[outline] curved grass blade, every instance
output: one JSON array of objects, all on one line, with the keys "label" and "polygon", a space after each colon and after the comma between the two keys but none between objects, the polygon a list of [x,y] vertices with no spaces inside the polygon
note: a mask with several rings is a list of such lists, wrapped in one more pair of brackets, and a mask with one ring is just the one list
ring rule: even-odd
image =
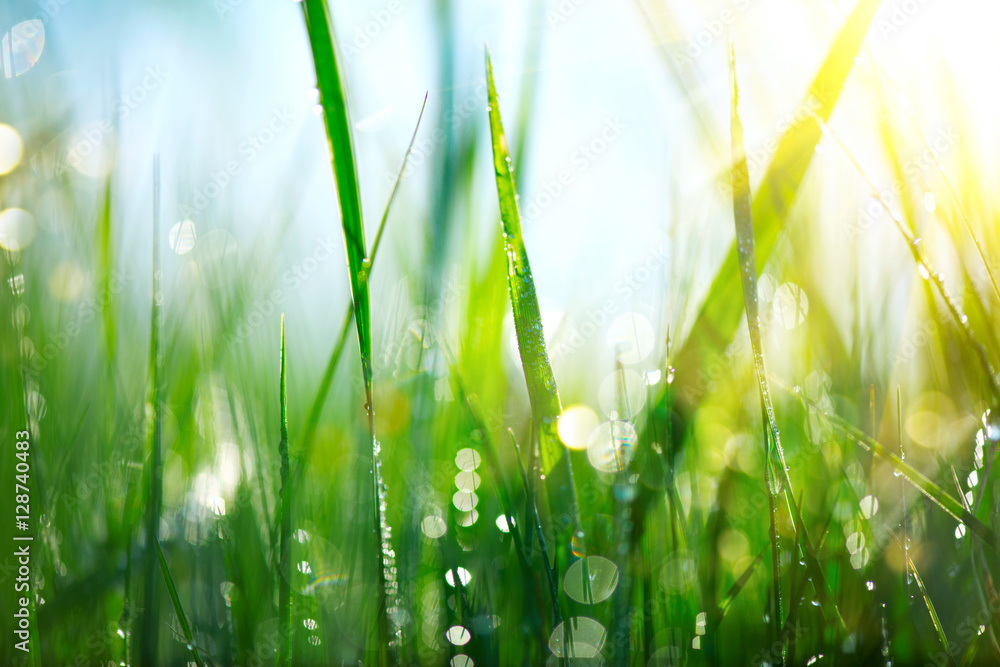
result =
[{"label": "curved grass blade", "polygon": [[[819,124],[811,117],[789,128],[780,140],[774,156],[753,200],[752,212],[756,225],[756,254],[761,263],[765,263],[773,249],[822,134]],[[714,279],[697,318],[676,359],[677,381],[683,399],[690,403],[696,400],[700,374],[707,364],[732,338],[739,324],[742,310],[739,293],[735,288],[739,280],[740,266],[738,245],[735,241]],[[817,116],[825,121],[830,117],[863,39],[879,4],[879,0],[860,0],[855,7],[832,45],[801,106],[814,111]]]},{"label": "curved grass blade", "polygon": [[194,660],[198,667],[205,667],[196,644],[178,595],[176,588],[165,559],[159,540],[155,539],[155,546],[158,557],[159,566],[166,584],[170,598],[182,630],[188,648],[191,652]]},{"label": "curved grass blade", "polygon": [[489,113],[494,165],[508,269],[508,283],[519,350],[534,421],[538,428],[542,467],[546,479],[550,508],[555,515],[567,518],[577,532],[581,530],[571,463],[566,448],[557,435],[556,422],[562,410],[554,375],[547,354],[536,293],[526,249],[523,242],[511,161],[502,124],[490,57],[487,49],[486,60]]},{"label": "curved grass blade", "polygon": [[993,530],[966,510],[962,503],[956,499],[919,471],[890,451],[876,440],[864,433],[836,414],[827,412],[817,403],[779,381],[772,378],[780,387],[797,396],[801,402],[814,410],[835,428],[863,448],[889,464],[910,484],[955,519],[965,525],[967,529],[981,539],[992,550],[997,551],[996,535]]},{"label": "curved grass blade", "polygon": [[280,641],[278,659],[278,667],[287,667],[291,664],[292,642],[291,600],[291,505],[290,500],[291,496],[287,415],[285,331],[284,314],[281,320],[279,386],[280,418],[280,435],[279,448],[281,488],[280,494],[281,502],[279,548],[279,608],[279,631]]},{"label": "curved grass blade", "polygon": [[908,227],[899,214],[888,202],[853,154],[835,132],[822,122],[822,126],[826,134],[832,137],[870,188],[873,196],[889,215],[905,241],[919,272],[929,281],[944,303],[955,323],[974,352],[980,365],[993,401],[1000,402],[1000,384],[984,345],[979,341],[970,325],[969,320],[958,303],[949,293],[944,283],[943,274],[935,272],[921,241]]}]

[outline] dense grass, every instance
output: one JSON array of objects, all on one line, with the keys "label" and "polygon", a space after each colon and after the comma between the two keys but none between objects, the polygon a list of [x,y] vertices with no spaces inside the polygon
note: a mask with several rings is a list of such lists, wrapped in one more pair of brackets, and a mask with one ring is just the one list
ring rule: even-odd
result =
[{"label": "dense grass", "polygon": [[[689,304],[628,303],[623,334],[605,326],[575,352],[565,353],[559,324],[550,327],[538,257],[518,193],[533,189],[521,166],[532,145],[537,83],[488,51],[472,133],[454,126],[453,3],[437,5],[443,88],[391,120],[416,129],[408,146],[393,146],[396,172],[380,219],[361,209],[365,191],[349,87],[353,66],[327,0],[303,0],[300,31],[325,133],[323,184],[338,196],[323,220],[347,250],[333,259],[347,286],[287,318],[274,308],[248,340],[238,333],[262,295],[261,266],[282,266],[277,247],[262,236],[260,253],[236,257],[206,233],[194,244],[191,275],[166,274],[169,231],[161,221],[163,175],[154,163],[147,217],[135,222],[117,207],[123,174],[112,169],[83,192],[69,172],[43,187],[21,168],[0,180],[0,200],[31,210],[53,186],[74,202],[69,233],[41,230],[33,243],[0,257],[0,415],[0,490],[14,497],[16,431],[31,432],[32,653],[12,647],[13,578],[7,547],[0,554],[4,607],[0,664],[406,665],[974,665],[1000,662],[996,476],[1000,299],[991,262],[1000,247],[993,204],[971,158],[938,160],[915,116],[899,111],[900,92],[863,47],[879,2],[860,0],[844,18],[802,99],[803,116],[783,130],[759,175],[748,166],[744,88],[752,52],[730,44],[727,133],[698,118],[707,154],[726,146],[712,196],[723,195],[732,244],[703,268],[702,256],[674,257],[681,279],[659,290]],[[907,304],[810,266],[822,249],[820,212],[854,225],[853,210],[837,201],[842,187],[881,204],[912,290]],[[840,132],[834,109],[850,84],[872,93],[882,143],[875,147],[900,181],[900,203],[886,199],[869,173],[869,157]],[[440,104],[431,182],[424,212],[395,202],[407,179],[429,97]],[[373,271],[383,239],[401,238],[395,261],[413,269],[402,308]],[[152,228],[140,275],[128,276],[121,241],[129,224]],[[69,297],[51,272],[66,253],[87,269],[87,287]],[[653,35],[669,31],[670,4],[638,3]],[[845,275],[865,269],[860,253],[833,262]],[[926,149],[934,158],[917,177],[905,163]],[[529,63],[544,50],[533,33],[523,44]],[[24,131],[27,155],[41,149],[44,137]],[[886,305],[875,321],[857,314],[872,302]],[[17,530],[3,520],[0,538],[6,546]],[[890,360],[875,358],[884,338],[891,342]]]}]

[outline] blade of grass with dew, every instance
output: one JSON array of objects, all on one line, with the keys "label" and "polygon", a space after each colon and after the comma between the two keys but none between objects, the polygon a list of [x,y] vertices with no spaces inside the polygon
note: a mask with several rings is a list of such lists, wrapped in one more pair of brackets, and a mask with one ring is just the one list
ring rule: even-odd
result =
[{"label": "blade of grass with dew", "polygon": [[[697,399],[700,373],[732,338],[739,324],[742,310],[739,292],[735,287],[740,280],[739,252],[735,241],[714,279],[696,320],[678,354],[675,363],[679,393],[689,409]],[[756,253],[762,264],[766,262],[776,243],[786,217],[798,191],[822,134],[819,124],[811,118],[791,126],[781,138],[773,158],[753,200],[752,211],[756,226]],[[818,117],[825,120],[830,117],[859,48],[880,2],[876,0],[860,0],[841,29],[811,85],[801,107],[807,109],[814,108]]]},{"label": "blade of grass with dew", "polygon": [[[508,283],[519,350],[533,416],[538,433],[542,464],[551,511],[556,516],[565,517],[574,533],[582,530],[578,512],[576,492],[569,453],[556,432],[556,422],[562,410],[554,376],[547,354],[536,292],[526,249],[523,242],[511,161],[501,119],[491,60],[487,49],[486,58],[489,115],[494,165],[508,269]],[[569,547],[567,538],[556,545],[557,553]]]},{"label": "blade of grass with dew", "polygon": [[325,0],[305,0],[301,3],[314,61],[321,104],[328,139],[339,202],[349,270],[356,325],[358,333],[363,377],[370,409],[372,372],[371,365],[370,305],[367,279],[370,268],[365,237],[352,134],[340,63],[334,41],[328,4]]},{"label": "blade of grass with dew", "polygon": [[390,590],[387,584],[386,552],[388,548],[388,532],[381,506],[385,496],[384,484],[380,473],[379,445],[375,432],[372,380],[370,309],[368,276],[371,266],[367,254],[357,173],[349,114],[328,3],[324,0],[303,0],[302,8],[314,62],[338,195],[349,270],[355,321],[358,336],[371,448],[371,483],[375,542],[378,607],[376,620],[378,663],[386,666],[392,661],[389,654],[391,647],[388,612]]},{"label": "blade of grass with dew", "polygon": [[204,665],[178,595],[175,584],[171,575],[159,540],[155,538],[154,542],[161,572],[166,584],[169,596],[176,614],[189,650],[190,650],[195,663],[200,667],[204,667]]},{"label": "blade of grass with dew", "polygon": [[279,447],[281,488],[280,493],[281,502],[278,575],[279,609],[279,649],[277,659],[278,667],[287,667],[291,664],[292,654],[291,583],[291,540],[292,536],[291,515],[291,496],[287,412],[285,326],[284,314],[281,321],[279,376],[280,434]]},{"label": "blade of grass with dew", "polygon": [[778,386],[793,394],[839,431],[864,449],[870,452],[887,463],[916,489],[954,518],[966,526],[968,530],[981,539],[995,553],[997,549],[996,535],[991,528],[967,511],[960,502],[922,473],[898,457],[877,441],[864,433],[836,414],[828,412],[817,403],[779,381],[775,381]]},{"label": "blade of grass with dew", "polygon": [[[733,43],[729,44],[729,61],[731,84],[731,147],[733,159],[732,174],[733,203],[739,261],[745,307],[764,428],[766,486],[768,490],[769,512],[769,533],[772,557],[773,612],[772,617],[773,637],[779,639],[782,622],[780,546],[777,534],[776,496],[778,491],[773,469],[773,462],[778,461],[779,465],[784,466],[774,414],[766,379],[759,323],[757,279],[755,260],[754,230],[748,168],[743,138],[743,129],[739,114],[739,96]],[[781,645],[779,664],[783,664],[785,657],[784,641]]]},{"label": "blade of grass with dew", "polygon": [[922,240],[911,232],[894,208],[889,203],[853,154],[835,132],[824,124],[825,131],[838,145],[869,187],[873,196],[886,211],[905,241],[920,274],[930,282],[945,305],[955,323],[976,355],[993,402],[1000,403],[1000,383],[987,354],[986,349],[976,336],[970,325],[969,320],[953,297],[949,294],[944,282],[943,274],[935,272],[923,247]]},{"label": "blade of grass with dew", "polygon": [[[346,345],[354,312],[353,300],[347,305],[338,337],[330,356],[312,403],[301,438],[302,442],[301,449],[291,476],[291,487],[293,495],[300,488],[307,464],[311,457],[316,432],[322,411],[331,388],[335,372]],[[370,254],[369,267],[369,276],[373,268],[392,206],[399,191],[427,104],[428,94],[425,95],[415,127],[383,213]],[[279,507],[276,525],[281,523],[281,508]],[[272,535],[272,545],[278,542]]]},{"label": "blade of grass with dew", "polygon": [[[813,549],[805,524],[793,496],[792,485],[781,444],[768,382],[760,331],[758,309],[754,222],[745,150],[743,144],[743,130],[738,111],[738,87],[735,68],[735,56],[730,45],[730,63],[732,82],[732,111],[731,116],[733,161],[733,198],[735,224],[745,305],[752,351],[767,445],[767,467],[770,509],[772,513],[771,538],[776,553],[779,547],[776,532],[776,508],[772,502],[782,481],[785,500],[796,532],[801,539],[804,561],[815,588],[825,616],[841,630],[847,629],[838,608],[829,593],[825,576]],[[776,599],[775,608],[780,610],[780,582],[776,579],[774,584]],[[777,561],[772,568],[777,575]]]},{"label": "blade of grass with dew", "polygon": [[160,302],[160,280],[159,247],[160,220],[159,199],[160,191],[159,161],[157,157],[154,161],[153,186],[153,221],[150,349],[149,354],[149,403],[152,426],[150,430],[150,452],[147,472],[144,561],[143,566],[143,595],[140,616],[140,638],[139,667],[152,667],[157,664],[159,626],[158,619],[159,610],[155,571],[156,563],[154,548],[158,543],[158,534],[162,501],[162,425],[160,399],[161,394],[159,360]]}]

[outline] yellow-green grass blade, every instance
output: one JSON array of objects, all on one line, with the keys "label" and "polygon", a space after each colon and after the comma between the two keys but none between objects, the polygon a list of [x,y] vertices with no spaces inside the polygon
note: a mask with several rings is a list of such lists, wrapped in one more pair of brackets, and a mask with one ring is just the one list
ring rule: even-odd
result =
[{"label": "yellow-green grass blade", "polygon": [[188,649],[191,653],[195,663],[200,667],[204,665],[182,606],[172,577],[160,544],[157,538],[155,545],[160,568],[168,590],[169,595],[183,633]]},{"label": "yellow-green grass blade", "polygon": [[508,283],[519,350],[533,416],[538,432],[542,466],[546,479],[550,508],[555,515],[565,518],[575,530],[581,530],[569,453],[556,432],[557,421],[562,409],[554,376],[547,354],[536,292],[526,249],[523,241],[511,160],[502,123],[490,56],[486,51],[489,115],[495,173],[507,261]]},{"label": "yellow-green grass blade", "polygon": [[291,600],[291,541],[292,533],[291,520],[289,447],[287,421],[286,362],[284,315],[281,320],[279,376],[280,435],[279,448],[281,488],[280,493],[281,502],[278,571],[279,603],[279,644],[278,663],[279,667],[286,667],[291,664],[292,642]]},{"label": "yellow-green grass blade", "polygon": [[[742,309],[741,298],[736,286],[740,279],[739,254],[735,241],[714,279],[697,318],[675,361],[680,398],[689,409],[700,397],[699,381],[702,371],[732,339],[740,320]],[[757,260],[762,264],[766,262],[775,246],[787,216],[822,134],[819,123],[810,117],[790,127],[780,140],[773,159],[753,199],[752,210],[755,227]],[[818,117],[826,121],[831,114],[860,46],[879,4],[879,0],[860,0],[839,33],[815,78],[802,104],[803,108],[813,110]]]},{"label": "yellow-green grass blade", "polygon": [[916,237],[900,216],[880,192],[877,186],[842,140],[824,123],[825,131],[840,147],[869,187],[873,196],[888,213],[904,240],[918,270],[927,280],[944,303],[951,317],[973,351],[982,370],[984,379],[993,402],[1000,401],[1000,385],[985,346],[979,340],[974,332],[967,316],[958,302],[949,292],[944,282],[944,275],[935,271],[925,250],[921,239]]},{"label": "yellow-green grass blade", "polygon": [[716,626],[722,622],[738,595],[747,584],[761,562],[768,547],[764,547],[757,555],[740,576],[728,590],[726,594],[719,603],[717,608],[713,625]]},{"label": "yellow-green grass blade", "polygon": [[[769,536],[771,544],[773,605],[771,616],[775,639],[779,637],[782,620],[780,546],[777,534],[776,498],[777,488],[773,475],[774,462],[784,467],[779,436],[768,386],[760,334],[758,298],[753,219],[748,167],[743,140],[743,129],[739,114],[739,96],[733,46],[730,42],[729,60],[731,83],[731,147],[733,159],[732,172],[732,188],[737,247],[746,314],[764,427],[764,440],[766,451],[765,473],[769,499]],[[779,664],[784,662],[784,647],[782,642]]]}]

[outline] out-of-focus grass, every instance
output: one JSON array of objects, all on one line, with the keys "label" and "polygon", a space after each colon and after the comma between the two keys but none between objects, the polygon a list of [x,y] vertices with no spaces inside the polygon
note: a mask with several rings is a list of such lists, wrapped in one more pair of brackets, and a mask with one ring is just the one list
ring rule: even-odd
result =
[{"label": "out-of-focus grass", "polygon": [[[782,133],[758,181],[735,131],[725,204],[735,205],[736,243],[702,294],[680,265],[694,267],[701,255],[673,252],[674,289],[693,307],[694,325],[649,315],[679,312],[675,303],[628,303],[624,329],[604,322],[590,336],[614,340],[557,356],[559,326],[549,327],[543,251],[521,227],[517,192],[531,189],[533,177],[511,167],[536,145],[534,73],[500,60],[486,71],[485,93],[467,127],[445,127],[420,168],[432,173],[425,209],[403,196],[383,218],[374,246],[367,247],[360,200],[371,184],[360,179],[346,81],[361,70],[336,58],[334,17],[323,0],[305,0],[302,45],[315,65],[337,205],[326,211],[328,228],[344,238],[349,292],[327,291],[284,331],[277,308],[260,315],[266,274],[280,267],[305,175],[290,173],[275,225],[250,252],[234,253],[222,228],[198,236],[188,257],[164,252],[172,230],[154,227],[154,260],[128,261],[121,239],[142,220],[123,207],[122,172],[82,181],[72,168],[45,181],[28,159],[0,181],[0,214],[16,206],[43,216],[54,195],[66,205],[62,227],[42,226],[21,250],[6,227],[0,269],[0,487],[6,495],[16,472],[7,448],[17,430],[31,431],[34,664],[374,664],[480,665],[551,664],[992,664],[1000,660],[996,497],[998,306],[992,261],[1000,247],[990,180],[966,147],[911,168],[933,146],[887,75],[861,45],[878,3],[860,0],[847,17],[803,100],[808,113]],[[439,2],[434,11],[441,79],[433,115],[446,122],[456,103],[458,4]],[[396,246],[414,272],[406,294],[392,293],[371,276],[376,247],[426,229],[427,247]],[[880,143],[862,150],[839,133],[834,112],[850,85],[871,93],[869,119]],[[18,124],[28,156],[69,147],[56,117]],[[884,257],[864,256],[856,201],[887,209]],[[638,2],[654,35],[669,35],[679,3]],[[872,153],[883,156],[898,184],[898,202],[877,192],[868,171]],[[697,98],[702,151],[715,159],[726,142],[707,117],[706,97]],[[41,94],[24,78],[9,81],[25,99],[0,104],[12,119]],[[833,217],[849,229],[850,244],[831,244],[820,221]],[[19,664],[7,613],[0,663]],[[0,592],[8,609],[12,561],[0,551]],[[674,211],[670,237],[696,220],[697,211]],[[697,78],[675,67],[662,72],[694,92]],[[310,319],[326,323],[328,312],[342,318],[312,341]],[[524,43],[529,67],[543,50],[535,35]],[[404,161],[389,201],[409,182]],[[9,545],[13,527],[0,521],[0,543]],[[257,313],[252,337],[239,334]],[[630,220],[609,220],[626,235]]]}]

